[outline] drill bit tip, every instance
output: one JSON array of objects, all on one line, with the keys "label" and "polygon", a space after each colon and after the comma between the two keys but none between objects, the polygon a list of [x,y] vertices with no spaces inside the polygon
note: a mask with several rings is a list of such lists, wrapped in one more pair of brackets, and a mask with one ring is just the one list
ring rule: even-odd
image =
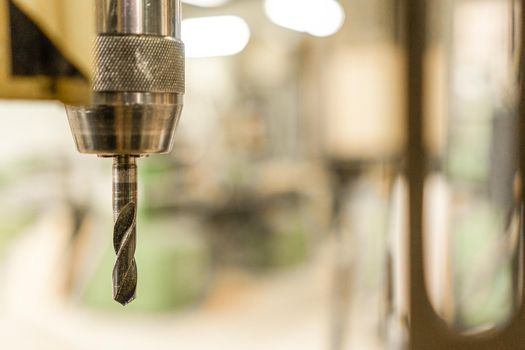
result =
[{"label": "drill bit tip", "polygon": [[123,305],[126,305],[135,299],[135,295],[137,280],[137,271],[135,259],[133,258],[135,247],[136,207],[135,202],[130,202],[122,208],[115,222],[114,231],[114,245],[117,256],[115,265],[113,271],[113,299]]}]

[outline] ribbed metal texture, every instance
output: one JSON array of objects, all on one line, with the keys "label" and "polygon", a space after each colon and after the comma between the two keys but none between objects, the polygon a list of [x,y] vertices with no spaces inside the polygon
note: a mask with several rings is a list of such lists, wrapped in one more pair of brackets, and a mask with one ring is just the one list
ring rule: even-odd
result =
[{"label": "ribbed metal texture", "polygon": [[97,92],[145,92],[172,93],[185,94],[185,64],[184,43],[167,37],[129,35],[125,36],[115,36],[103,35],[96,38],[94,51],[95,67],[95,74],[93,84],[93,90]]}]

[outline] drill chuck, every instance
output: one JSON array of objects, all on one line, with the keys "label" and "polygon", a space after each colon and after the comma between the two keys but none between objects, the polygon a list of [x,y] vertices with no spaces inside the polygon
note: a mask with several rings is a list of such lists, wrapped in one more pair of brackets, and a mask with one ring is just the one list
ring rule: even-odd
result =
[{"label": "drill chuck", "polygon": [[185,62],[184,45],[180,39],[181,4],[179,0],[96,0],[97,22],[97,36],[95,40],[93,56],[92,106],[67,106],[68,118],[77,148],[82,153],[105,156],[134,155],[140,156],[171,152],[173,136],[181,114],[185,89]]}]

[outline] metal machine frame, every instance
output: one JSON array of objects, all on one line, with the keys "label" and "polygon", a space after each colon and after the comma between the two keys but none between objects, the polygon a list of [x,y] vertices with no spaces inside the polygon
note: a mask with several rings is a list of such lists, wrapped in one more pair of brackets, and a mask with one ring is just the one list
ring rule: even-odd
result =
[{"label": "metal machine frame", "polygon": [[[503,328],[472,335],[464,335],[453,331],[438,315],[431,304],[425,281],[423,223],[424,185],[426,174],[426,159],[424,141],[424,98],[425,94],[424,73],[424,61],[427,27],[427,0],[407,0],[404,4],[404,15],[406,35],[407,76],[407,105],[406,124],[408,129],[407,156],[407,175],[409,186],[409,264],[408,268],[409,298],[409,348],[420,350],[464,350],[525,349],[525,290],[522,286],[517,297],[518,306],[508,322]],[[521,174],[525,174],[525,86],[522,80],[520,84],[518,114],[519,124],[518,133],[520,149],[519,155]],[[522,66],[525,58],[525,1],[521,0],[520,37],[520,58]],[[525,269],[521,268],[519,272],[521,282],[525,281]],[[521,266],[525,266],[525,254],[520,253]],[[525,187],[521,188],[521,207],[525,194]],[[525,222],[525,211],[521,210],[521,223]],[[523,228],[519,234],[523,235]]]}]

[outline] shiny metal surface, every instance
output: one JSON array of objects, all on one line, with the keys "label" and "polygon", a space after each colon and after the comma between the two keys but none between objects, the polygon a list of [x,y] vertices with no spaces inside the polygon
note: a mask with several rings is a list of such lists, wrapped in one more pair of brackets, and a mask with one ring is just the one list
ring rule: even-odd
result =
[{"label": "shiny metal surface", "polygon": [[180,39],[181,5],[180,0],[97,0],[97,26],[98,34],[126,34],[167,36]]},{"label": "shiny metal surface", "polygon": [[150,105],[178,105],[182,106],[183,102],[183,96],[179,94],[163,93],[154,93],[132,92],[104,92],[100,93],[94,93],[94,105],[133,105],[137,104]]},{"label": "shiny metal surface", "polygon": [[136,245],[136,222],[137,200],[137,167],[135,157],[125,156],[119,156],[114,158],[113,169],[113,203],[114,221],[115,219],[113,242],[115,252],[117,256],[113,271],[113,299],[123,305],[129,304],[135,297],[137,281],[137,268],[134,256]]},{"label": "shiny metal surface", "polygon": [[[93,106],[70,106],[66,108],[71,129],[79,152],[104,156],[125,155],[144,155],[166,153],[171,150],[173,137],[183,107],[184,79],[184,48],[179,36],[181,4],[179,0],[97,0],[97,14],[99,35],[97,42],[111,43],[102,46],[101,50],[95,51],[95,75],[93,87]],[[144,47],[148,50],[139,55],[134,48]],[[134,45],[135,42],[147,42],[147,45]],[[176,47],[176,54],[169,48]],[[123,41],[132,45],[120,45]]]},{"label": "shiny metal surface", "polygon": [[80,153],[93,154],[104,156],[127,155],[143,156],[153,154],[161,154],[171,152],[174,135],[181,113],[182,104],[132,104],[130,105],[102,105],[92,108],[88,108],[72,106],[66,106],[69,122],[77,148]]}]

